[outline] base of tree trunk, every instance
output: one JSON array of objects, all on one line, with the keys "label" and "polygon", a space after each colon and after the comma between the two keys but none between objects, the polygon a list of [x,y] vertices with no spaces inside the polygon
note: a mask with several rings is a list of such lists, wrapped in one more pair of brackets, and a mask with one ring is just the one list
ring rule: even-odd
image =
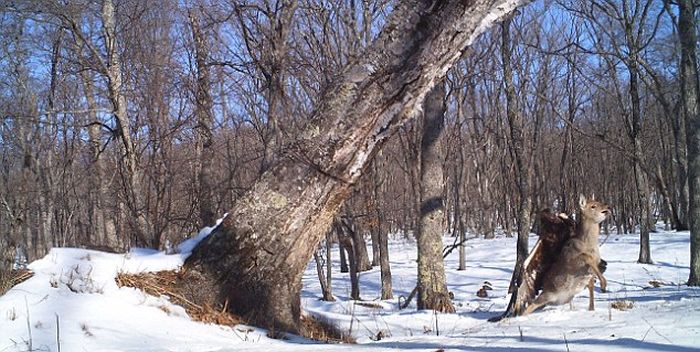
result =
[{"label": "base of tree trunk", "polygon": [[423,294],[419,292],[418,309],[429,309],[444,313],[454,313],[455,309],[451,299],[449,293],[437,292],[432,292],[426,300],[422,298]]}]

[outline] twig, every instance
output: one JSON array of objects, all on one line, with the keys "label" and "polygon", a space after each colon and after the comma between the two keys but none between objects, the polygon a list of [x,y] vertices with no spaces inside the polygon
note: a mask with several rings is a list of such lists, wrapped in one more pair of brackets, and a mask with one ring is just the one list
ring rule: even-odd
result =
[{"label": "twig", "polygon": [[518,326],[519,334],[521,343],[522,342],[524,342],[524,338],[523,333],[521,326]]},{"label": "twig", "polygon": [[58,313],[55,313],[56,323],[56,337],[57,351],[60,352],[61,352],[60,335],[60,324],[59,317]]},{"label": "twig", "polygon": [[32,340],[32,335],[31,328],[30,317],[27,299],[25,295],[24,300],[25,300],[26,316],[26,320],[28,332],[28,349],[29,351],[33,351]]},{"label": "twig", "polygon": [[[673,342],[665,336],[661,334],[658,330],[655,329],[653,325],[648,322],[647,319],[642,317],[642,318],[649,326],[651,331],[652,329],[658,335],[663,338],[668,342],[672,344],[673,344]],[[643,342],[644,340],[649,331],[648,329],[642,340]]]}]

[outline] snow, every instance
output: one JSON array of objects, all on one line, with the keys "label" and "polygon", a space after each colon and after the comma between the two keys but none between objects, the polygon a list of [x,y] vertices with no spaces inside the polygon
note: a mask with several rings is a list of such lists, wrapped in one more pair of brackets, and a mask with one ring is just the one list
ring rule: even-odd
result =
[{"label": "snow", "polygon": [[[23,351],[32,350],[57,351],[59,334],[61,351],[346,351],[354,350],[381,351],[413,350],[496,351],[511,349],[526,351],[695,351],[700,344],[700,289],[682,285],[688,277],[689,233],[660,231],[651,235],[653,265],[637,265],[638,235],[611,235],[601,247],[602,257],[608,261],[607,277],[609,293],[595,292],[596,311],[587,311],[587,289],[574,299],[574,311],[567,305],[546,308],[529,316],[506,319],[495,324],[485,320],[503,311],[508,301],[506,295],[515,253],[515,238],[472,239],[467,242],[467,271],[457,271],[457,250],[446,259],[449,288],[454,294],[457,314],[436,314],[431,311],[416,311],[414,302],[405,310],[398,310],[397,299],[381,301],[379,267],[360,274],[362,302],[349,300],[350,286],[348,274],[340,273],[336,250],[333,254],[333,291],[338,300],[323,303],[314,262],[310,263],[303,279],[302,303],[304,311],[332,322],[358,339],[358,344],[322,344],[294,336],[284,340],[269,339],[264,330],[241,325],[232,328],[193,322],[182,308],[173,305],[164,297],[152,297],[132,288],[118,288],[114,280],[116,273],[165,270],[178,268],[197,242],[191,241],[179,247],[182,253],[170,255],[147,249],[133,249],[124,255],[74,248],[54,248],[47,256],[30,264],[35,276],[0,296],[0,351]],[[415,284],[416,256],[414,242],[396,236],[389,244],[395,297],[407,296]],[[624,311],[609,308],[611,303],[622,300],[633,302],[633,308]],[[486,299],[475,296],[485,280],[494,287]],[[195,237],[199,241],[210,233],[210,228]],[[445,238],[445,245],[452,243],[453,238]]]}]

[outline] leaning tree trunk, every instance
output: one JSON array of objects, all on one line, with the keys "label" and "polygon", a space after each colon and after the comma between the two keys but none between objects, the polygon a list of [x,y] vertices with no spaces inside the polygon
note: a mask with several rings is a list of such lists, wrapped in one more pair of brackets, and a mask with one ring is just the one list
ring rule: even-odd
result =
[{"label": "leaning tree trunk", "polygon": [[417,305],[418,309],[431,309],[443,312],[455,312],[447,289],[442,251],[445,221],[444,182],[442,165],[437,143],[444,128],[444,118],[446,107],[444,81],[433,88],[426,98],[424,105],[420,158],[420,165],[419,218],[416,232],[418,252],[418,296]]},{"label": "leaning tree trunk", "polygon": [[700,98],[700,84],[698,80],[696,49],[696,39],[695,6],[692,0],[678,0],[679,10],[679,20],[678,24],[681,47],[681,65],[680,69],[682,108],[686,119],[686,125],[688,157],[689,209],[689,215],[691,236],[690,257],[690,272],[688,282],[688,286],[700,286],[700,109],[698,105]]},{"label": "leaning tree trunk", "polygon": [[464,48],[473,42],[484,30],[525,1],[521,0],[431,1],[408,0],[397,3],[382,32],[363,54],[351,60],[326,90],[304,131],[284,149],[285,153],[230,210],[229,215],[217,229],[197,246],[185,264],[186,277],[212,289],[201,291],[200,300],[228,301],[230,311],[248,318],[250,322],[275,329],[299,331],[301,276],[314,251],[357,181],[367,163],[390,135],[407,120],[416,115],[427,93],[460,57]]}]

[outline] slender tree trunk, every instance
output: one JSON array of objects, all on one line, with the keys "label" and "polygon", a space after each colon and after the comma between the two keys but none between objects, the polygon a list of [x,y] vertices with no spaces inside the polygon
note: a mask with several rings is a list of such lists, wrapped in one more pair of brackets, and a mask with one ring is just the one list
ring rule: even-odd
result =
[{"label": "slender tree trunk", "polygon": [[211,85],[209,67],[207,63],[209,56],[209,47],[206,36],[202,31],[199,21],[199,11],[189,10],[188,14],[195,48],[195,59],[197,70],[195,113],[197,124],[195,128],[196,134],[196,175],[197,195],[199,207],[199,217],[202,226],[213,225],[216,220],[216,211],[213,200],[214,177],[213,164],[214,151],[213,146],[213,104],[210,91],[212,87]]},{"label": "slender tree trunk", "polygon": [[349,262],[349,272],[351,284],[351,292],[350,297],[354,300],[361,300],[360,296],[358,270],[358,263],[356,259],[355,248],[354,249],[355,243],[352,238],[352,234],[348,232],[346,227],[339,223],[335,223],[335,230],[338,235],[339,242],[341,242],[346,251]]},{"label": "slender tree trunk", "polygon": [[339,248],[340,268],[340,272],[343,273],[347,273],[349,270],[348,264],[345,247],[344,246],[340,240],[339,241]]},{"label": "slender tree trunk", "polygon": [[700,84],[698,80],[696,45],[697,41],[696,36],[697,24],[695,20],[695,3],[691,0],[678,0],[679,18],[678,27],[681,46],[681,57],[680,74],[682,107],[686,122],[688,166],[688,179],[690,199],[689,212],[691,238],[690,253],[690,272],[688,282],[688,286],[700,286],[700,109],[698,105],[700,101]]},{"label": "slender tree trunk", "polygon": [[356,269],[360,272],[371,270],[372,267],[369,259],[366,242],[363,235],[360,231],[356,231],[353,227],[349,222],[345,220],[341,220],[342,225],[347,234],[352,237],[353,245],[353,249],[355,256],[355,263],[357,263]]},{"label": "slender tree trunk", "polygon": [[381,279],[381,299],[385,300],[393,298],[392,279],[392,275],[390,267],[389,257],[388,242],[388,237],[389,233],[385,231],[380,231],[379,236],[380,261]]},{"label": "slender tree trunk", "polygon": [[326,289],[323,294],[324,300],[329,301],[333,301],[335,300],[332,293],[332,232],[328,231],[326,235]]},{"label": "slender tree trunk", "polygon": [[380,191],[382,182],[378,181],[379,176],[378,161],[380,161],[383,153],[379,151],[379,155],[374,160],[372,164],[373,170],[372,170],[375,177],[373,190],[374,204],[374,208],[376,220],[376,238],[378,242],[376,247],[379,267],[381,272],[381,300],[393,299],[392,278],[389,259],[388,246],[388,235],[390,230],[383,227],[384,219],[381,208],[381,193]]},{"label": "slender tree trunk", "polygon": [[640,137],[639,136],[641,129],[641,106],[638,83],[638,76],[639,72],[637,64],[636,53],[631,52],[628,67],[630,75],[631,117],[630,139],[633,145],[633,167],[637,200],[639,208],[640,248],[638,263],[652,263],[650,251],[649,238],[650,230],[650,210],[649,187],[646,174],[642,168],[641,161],[643,154]]},{"label": "slender tree trunk", "polygon": [[331,253],[330,234],[330,230],[326,237],[327,242],[325,246],[326,250],[326,257],[325,264],[328,269],[324,274],[323,266],[324,262],[323,257],[319,253],[320,249],[314,253],[314,260],[316,264],[317,273],[321,287],[322,292],[324,301],[333,301],[335,300],[332,294],[331,287],[331,256],[330,258]]},{"label": "slender tree trunk", "polygon": [[510,25],[511,19],[506,19],[501,25],[502,38],[501,55],[502,55],[504,82],[506,94],[506,112],[511,138],[510,146],[516,162],[519,200],[518,207],[517,227],[518,231],[516,264],[509,292],[518,284],[520,272],[524,261],[528,254],[528,243],[530,227],[531,200],[530,187],[530,167],[527,163],[527,158],[525,148],[525,135],[523,118],[517,109],[511,62],[511,52]]},{"label": "slender tree trunk", "polygon": [[454,312],[454,307],[449,296],[449,292],[447,288],[442,251],[445,225],[444,178],[438,142],[444,128],[444,118],[447,107],[446,103],[444,82],[439,82],[426,97],[423,109],[422,136],[420,142],[420,178],[418,215],[419,219],[416,231],[418,254],[418,285],[419,289],[417,304],[418,309],[431,309],[443,312]]},{"label": "slender tree trunk", "polygon": [[285,147],[285,155],[266,172],[246,195],[239,200],[221,225],[195,248],[185,264],[187,279],[212,288],[201,293],[201,300],[228,301],[230,311],[249,318],[250,322],[281,330],[297,331],[300,309],[301,277],[316,247],[352,190],[366,165],[387,138],[407,120],[416,115],[428,92],[460,57],[463,49],[492,24],[523,2],[519,0],[477,0],[468,2],[449,0],[443,2],[408,0],[397,3],[378,37],[364,53],[351,60],[327,89],[306,127],[295,142]]},{"label": "slender tree trunk", "polygon": [[145,245],[150,245],[156,248],[160,247],[160,239],[155,237],[151,239],[148,235],[149,226],[145,214],[145,205],[143,201],[142,190],[140,186],[138,161],[134,144],[132,140],[127,110],[127,101],[122,89],[122,80],[121,63],[117,45],[116,30],[116,19],[114,6],[112,0],[104,0],[102,11],[103,30],[107,55],[106,74],[108,81],[109,98],[113,106],[118,131],[122,142],[123,162],[124,167],[123,171],[125,180],[124,189],[127,203],[130,213],[129,222],[137,237]]},{"label": "slender tree trunk", "polygon": [[371,266],[373,267],[378,266],[380,261],[379,238],[379,225],[377,225],[372,227],[371,232],[372,255]]}]

